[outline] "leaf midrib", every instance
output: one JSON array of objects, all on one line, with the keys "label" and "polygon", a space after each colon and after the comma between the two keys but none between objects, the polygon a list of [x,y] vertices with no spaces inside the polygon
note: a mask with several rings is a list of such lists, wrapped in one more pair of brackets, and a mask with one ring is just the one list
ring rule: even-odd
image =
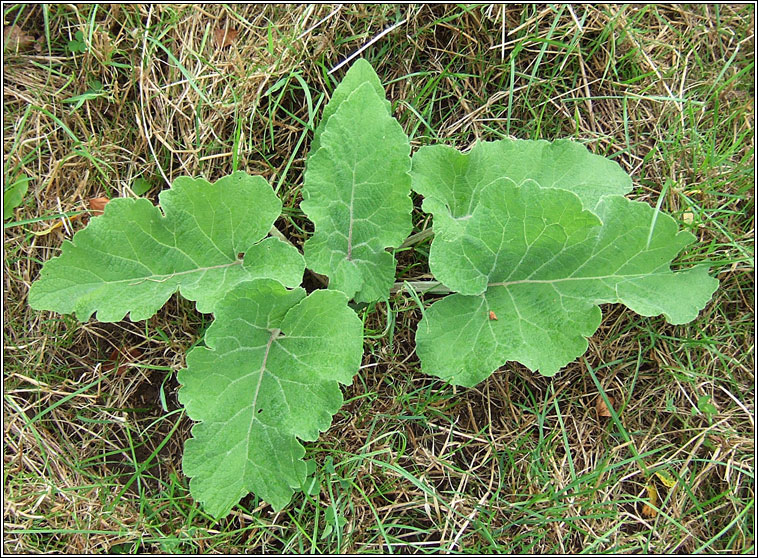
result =
[{"label": "leaf midrib", "polygon": [[[267,361],[272,344],[278,338],[281,333],[281,329],[275,328],[272,330],[268,330],[271,332],[265,349],[260,370],[255,392],[252,401],[252,407],[254,412],[257,403],[257,399],[263,379],[263,376],[266,370]],[[255,418],[255,413],[252,417]]]},{"label": "leaf midrib", "polygon": [[666,273],[648,272],[650,273],[642,273],[623,275],[614,274],[593,276],[577,277],[568,277],[552,279],[524,279],[511,281],[495,282],[488,283],[486,287],[507,286],[522,284],[548,284],[572,281],[578,281],[599,280],[612,279],[625,280],[658,275],[665,275]]},{"label": "leaf midrib", "polygon": [[353,164],[353,173],[351,193],[349,208],[349,221],[347,243],[347,248],[346,259],[351,262],[352,258],[352,242],[354,218],[354,204],[356,185],[355,169],[357,165]]},{"label": "leaf midrib", "polygon": [[146,276],[139,276],[116,280],[110,280],[92,281],[88,283],[78,282],[77,285],[98,284],[104,283],[107,284],[115,284],[124,283],[137,284],[144,281],[164,282],[174,277],[186,275],[194,273],[203,273],[211,270],[218,269],[229,268],[234,266],[243,264],[243,260],[235,260],[228,263],[204,267],[199,267],[187,270],[174,272],[167,274],[161,274]]}]

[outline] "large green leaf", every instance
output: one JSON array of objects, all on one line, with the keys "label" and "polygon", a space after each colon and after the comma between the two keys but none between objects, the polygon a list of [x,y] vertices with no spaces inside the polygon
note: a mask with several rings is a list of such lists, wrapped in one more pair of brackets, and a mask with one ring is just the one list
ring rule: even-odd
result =
[{"label": "large green leaf", "polygon": [[208,348],[196,347],[187,355],[187,369],[179,371],[179,398],[193,420],[199,421],[192,429],[193,438],[185,443],[183,471],[192,478],[190,486],[193,497],[202,502],[207,511],[217,517],[225,516],[238,500],[251,491],[280,511],[289,501],[294,489],[300,489],[306,479],[304,449],[297,439],[314,441],[328,426],[343,402],[338,383],[349,384],[360,365],[362,353],[362,323],[348,305],[343,292],[319,290],[306,297],[301,287],[290,291],[271,279],[240,283],[217,305],[216,318],[204,337]]},{"label": "large green leaf", "polygon": [[316,129],[311,146],[311,152],[315,152],[320,145],[320,137],[330,117],[335,113],[337,109],[350,95],[354,91],[367,82],[382,100],[388,114],[390,114],[391,108],[390,102],[385,99],[385,93],[380,80],[378,76],[368,61],[361,58],[354,62],[343,78],[333,92],[330,100],[324,108],[319,126]]},{"label": "large green leaf", "polygon": [[[394,281],[396,261],[386,249],[399,246],[411,232],[410,165],[410,146],[407,137],[398,123],[389,113],[386,99],[375,90],[379,78],[368,80],[365,75],[371,68],[364,61],[350,70],[342,83],[347,85],[336,93],[326,112],[328,117],[318,137],[318,148],[309,155],[304,182],[302,208],[315,227],[314,235],[303,245],[308,268],[330,277],[330,287],[343,292],[350,298],[366,302],[386,298]],[[348,94],[350,84],[357,87]]]},{"label": "large green leaf", "polygon": [[582,200],[572,191],[540,187],[530,180],[519,186],[505,178],[478,189],[478,201],[463,218],[454,218],[440,203],[434,216],[434,231],[440,222],[444,233],[435,236],[430,253],[430,265],[435,277],[459,294],[450,295],[427,308],[416,334],[417,350],[424,371],[460,385],[473,386],[508,361],[516,361],[549,376],[587,350],[587,338],[594,333],[601,321],[600,303],[620,302],[643,316],[663,314],[670,323],[679,324],[691,321],[706,304],[719,283],[702,267],[672,273],[669,263],[694,238],[689,232],[679,232],[673,219],[646,204],[615,195],[601,197],[593,212],[582,208]]},{"label": "large green leaf", "polygon": [[632,189],[632,180],[617,163],[588,151],[582,144],[568,140],[557,141],[504,139],[492,142],[479,142],[466,154],[448,146],[438,145],[421,147],[413,156],[413,189],[424,196],[424,210],[435,215],[435,227],[439,204],[446,207],[453,218],[462,219],[471,213],[476,206],[480,190],[494,182],[509,182],[517,184],[532,182],[544,188],[558,188],[574,192],[588,209],[594,208],[602,196],[612,194],[625,195]]},{"label": "large green leaf", "polygon": [[239,171],[212,184],[203,179],[177,178],[171,188],[160,193],[159,199],[165,215],[146,199],[115,199],[108,203],[103,216],[93,218],[87,227],[75,234],[72,242],[64,241],[61,255],[46,262],[39,278],[31,287],[28,303],[34,308],[66,313],[75,312],[80,320],[85,321],[97,310],[97,320],[105,322],[120,321],[128,312],[133,321],[150,318],[178,289],[184,297],[197,302],[199,312],[212,312],[215,304],[230,288],[239,282],[261,277],[276,279],[288,286],[300,285],[304,268],[303,258],[295,248],[275,238],[264,238],[281,212],[281,203],[265,179]]}]

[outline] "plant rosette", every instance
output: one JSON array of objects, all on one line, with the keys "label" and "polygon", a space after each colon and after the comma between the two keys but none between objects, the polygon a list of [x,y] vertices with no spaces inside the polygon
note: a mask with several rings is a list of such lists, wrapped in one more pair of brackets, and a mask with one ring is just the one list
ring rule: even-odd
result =
[{"label": "plant rosette", "polygon": [[[342,405],[341,385],[350,385],[361,364],[363,333],[360,319],[347,303],[387,300],[397,272],[393,252],[411,234],[412,191],[424,197],[422,209],[434,218],[429,267],[436,280],[434,292],[448,293],[423,309],[415,339],[422,372],[458,385],[474,386],[511,360],[549,377],[584,353],[601,320],[600,304],[621,303],[642,316],[663,315],[671,324],[689,323],[708,302],[719,284],[704,265],[672,272],[672,261],[695,236],[679,230],[673,218],[644,203],[627,199],[632,180],[617,164],[572,141],[503,140],[477,143],[467,154],[445,145],[422,146],[412,157],[408,137],[393,116],[379,78],[367,61],[357,60],[334,91],[312,140],[305,173],[301,208],[315,230],[300,250],[269,234],[283,206],[266,179],[239,171],[216,181],[181,177],[159,195],[160,209],[145,199],[114,199],[63,247],[60,255],[46,262],[28,294],[31,307],[106,322],[149,319],[176,292],[195,303],[197,310],[215,316],[202,345],[190,350],[179,376],[179,400],[196,423],[184,447],[183,470],[190,478],[190,493],[212,515],[221,519],[250,491],[280,511],[308,484],[309,468],[301,441],[315,441]],[[308,294],[300,287],[305,267],[329,278],[329,287]]]}]

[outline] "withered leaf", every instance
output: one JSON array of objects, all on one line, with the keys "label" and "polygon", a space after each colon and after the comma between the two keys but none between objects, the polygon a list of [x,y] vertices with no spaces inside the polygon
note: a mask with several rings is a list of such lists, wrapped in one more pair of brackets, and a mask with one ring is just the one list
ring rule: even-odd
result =
[{"label": "withered leaf", "polygon": [[[601,395],[598,395],[596,402],[596,410],[599,417],[611,417],[612,415]],[[607,396],[609,403],[613,406],[615,411],[615,399],[611,396]]]},{"label": "withered leaf", "polygon": [[109,362],[103,366],[103,372],[111,372],[115,367],[118,362],[119,364],[116,374],[120,375],[124,373],[130,365],[132,363],[142,356],[143,351],[135,347],[122,351],[117,348],[112,351],[109,356]]},{"label": "withered leaf", "polygon": [[676,479],[668,472],[663,470],[655,471],[655,474],[667,488],[673,488],[676,484]]},{"label": "withered leaf", "polygon": [[652,518],[656,516],[658,512],[651,506],[655,506],[657,504],[658,496],[657,490],[651,481],[646,487],[648,495],[649,504],[644,504],[641,512],[643,517]]},{"label": "withered leaf", "polygon": [[104,211],[105,205],[111,200],[106,197],[98,197],[96,198],[89,198],[88,203],[89,207],[93,215],[102,215]]},{"label": "withered leaf", "polygon": [[34,45],[35,38],[25,32],[17,25],[3,26],[3,50],[6,51],[17,52],[25,50]]},{"label": "withered leaf", "polygon": [[238,35],[238,30],[233,28],[216,28],[213,33],[216,46],[220,49],[223,49],[232,45],[235,41]]}]

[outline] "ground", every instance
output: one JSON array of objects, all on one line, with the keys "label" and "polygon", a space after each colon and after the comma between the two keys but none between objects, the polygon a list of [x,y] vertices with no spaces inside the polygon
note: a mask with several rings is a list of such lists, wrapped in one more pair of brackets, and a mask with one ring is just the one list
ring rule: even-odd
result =
[{"label": "ground", "polygon": [[[754,5],[569,5],[304,5],[268,6],[4,5],[4,184],[27,191],[5,222],[3,291],[4,421],[4,552],[23,552],[378,552],[551,553],[604,552],[754,552]],[[29,309],[26,295],[43,262],[58,253],[62,242],[84,226],[94,198],[143,195],[152,200],[176,177],[187,175],[216,179],[237,168],[266,177],[285,203],[277,227],[299,247],[311,230],[299,207],[305,158],[322,109],[347,66],[330,71],[358,50],[376,69],[413,148],[441,141],[466,150],[476,141],[508,137],[576,140],[619,163],[635,181],[631,197],[661,208],[698,237],[677,263],[708,262],[721,287],[695,321],[678,327],[610,305],[586,355],[548,379],[511,362],[473,389],[456,388],[421,374],[412,339],[420,308],[406,293],[359,311],[366,324],[364,365],[344,394],[346,403],[319,441],[307,444],[321,488],[312,495],[299,494],[280,514],[250,495],[225,519],[215,522],[192,500],[181,467],[182,448],[192,425],[177,401],[176,373],[213,318],[176,296],[147,322],[100,323]],[[428,239],[398,254],[400,278],[412,280],[426,273]],[[613,399],[616,416],[604,417],[601,391]],[[415,233],[429,226],[416,199]]]}]

